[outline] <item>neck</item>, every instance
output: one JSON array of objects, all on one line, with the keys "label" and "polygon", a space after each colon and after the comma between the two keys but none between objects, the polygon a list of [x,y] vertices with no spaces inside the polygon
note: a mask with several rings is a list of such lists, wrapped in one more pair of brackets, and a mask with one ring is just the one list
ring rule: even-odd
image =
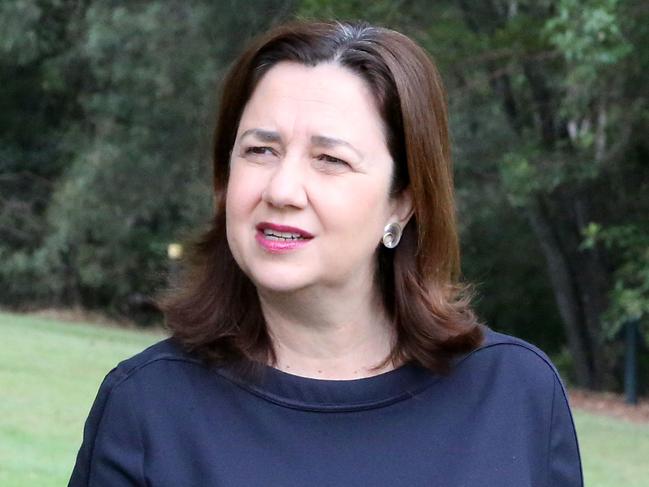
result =
[{"label": "neck", "polygon": [[276,354],[275,367],[289,373],[306,377],[344,380],[373,376],[393,369],[395,365],[390,362],[379,367],[390,354],[394,341],[393,327],[385,312],[379,293],[373,287],[362,294],[357,290],[309,289],[283,294],[259,290],[260,303]]}]

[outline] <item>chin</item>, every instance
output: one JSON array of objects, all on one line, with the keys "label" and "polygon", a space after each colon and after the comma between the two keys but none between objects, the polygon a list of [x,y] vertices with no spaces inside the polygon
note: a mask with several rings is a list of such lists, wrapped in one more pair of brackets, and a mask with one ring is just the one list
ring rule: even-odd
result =
[{"label": "chin", "polygon": [[285,294],[289,294],[297,292],[308,287],[308,284],[303,282],[287,280],[282,280],[281,282],[275,281],[270,281],[266,279],[259,280],[257,279],[253,279],[253,283],[258,290],[272,293]]},{"label": "chin", "polygon": [[246,272],[253,283],[258,290],[263,290],[276,293],[287,293],[296,292],[313,284],[313,280],[304,274],[304,272],[290,272],[296,269],[281,268],[269,269],[263,266],[263,268],[255,269],[248,269],[250,272]]}]

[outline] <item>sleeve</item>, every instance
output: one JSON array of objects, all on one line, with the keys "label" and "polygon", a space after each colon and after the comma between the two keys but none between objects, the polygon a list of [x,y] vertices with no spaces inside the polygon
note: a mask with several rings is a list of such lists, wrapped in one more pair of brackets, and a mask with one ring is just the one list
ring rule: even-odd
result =
[{"label": "sleeve", "polygon": [[143,450],[139,424],[136,419],[132,406],[132,397],[130,393],[131,383],[114,369],[106,377],[102,383],[85,424],[82,442],[69,483],[67,487],[87,487],[94,486],[129,487],[145,485],[143,470]]},{"label": "sleeve", "polygon": [[559,378],[555,376],[553,397],[551,427],[549,438],[548,457],[548,486],[557,487],[583,487],[583,476],[577,436],[565,389]]}]

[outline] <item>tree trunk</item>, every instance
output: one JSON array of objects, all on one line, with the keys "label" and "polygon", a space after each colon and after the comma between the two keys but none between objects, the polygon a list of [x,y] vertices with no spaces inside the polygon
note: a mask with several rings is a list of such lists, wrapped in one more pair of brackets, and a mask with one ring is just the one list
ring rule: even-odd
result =
[{"label": "tree trunk", "polygon": [[573,245],[575,250],[571,260],[574,268],[579,270],[575,274],[582,308],[585,334],[592,357],[592,366],[594,377],[593,388],[613,388],[615,380],[611,373],[614,367],[612,359],[607,352],[607,345],[602,339],[602,316],[608,306],[608,291],[610,287],[610,274],[606,266],[606,255],[598,246],[588,249],[580,248],[584,228],[592,221],[590,203],[584,190],[572,190],[569,202],[574,208],[573,218],[574,231],[576,239]]},{"label": "tree trunk", "polygon": [[579,386],[590,388],[595,384],[586,340],[582,332],[582,313],[576,284],[570,269],[567,256],[554,230],[553,226],[541,197],[540,196],[533,202],[524,208],[525,214],[538,240],[547,265],[548,272],[558,309],[563,322],[568,344],[573,360],[576,379]]}]

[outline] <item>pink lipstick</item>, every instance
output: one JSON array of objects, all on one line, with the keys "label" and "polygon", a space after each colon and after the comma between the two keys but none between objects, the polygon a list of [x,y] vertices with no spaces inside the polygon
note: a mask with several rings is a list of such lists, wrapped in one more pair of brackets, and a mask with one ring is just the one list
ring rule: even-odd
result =
[{"label": "pink lipstick", "polygon": [[261,222],[256,227],[257,230],[256,237],[257,242],[267,251],[273,253],[286,253],[306,246],[313,237],[313,235],[306,231],[296,227],[274,224],[267,222]]}]

